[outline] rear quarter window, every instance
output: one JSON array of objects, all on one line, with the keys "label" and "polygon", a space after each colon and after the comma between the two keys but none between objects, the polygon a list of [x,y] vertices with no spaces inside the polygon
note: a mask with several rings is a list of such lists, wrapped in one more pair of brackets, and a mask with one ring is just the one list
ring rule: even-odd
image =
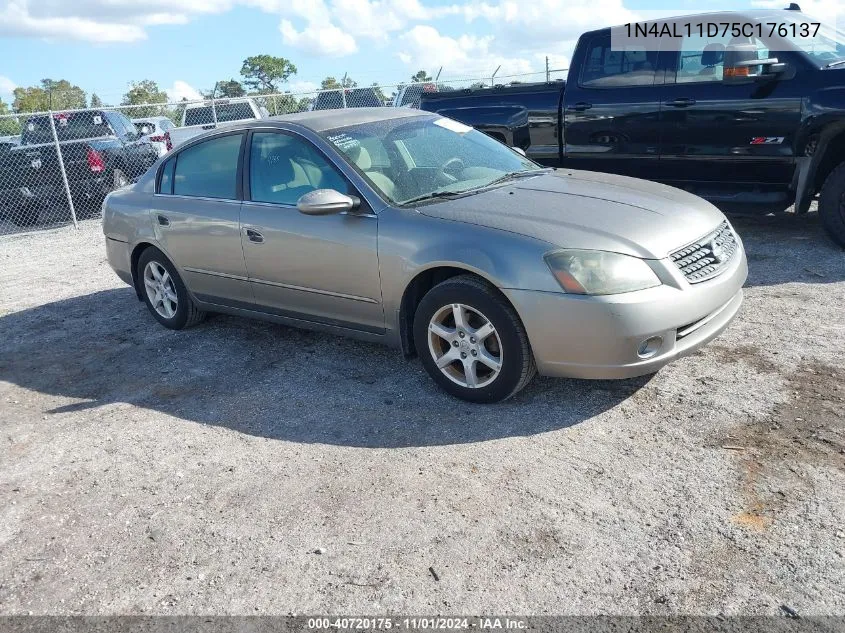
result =
[{"label": "rear quarter window", "polygon": [[[57,113],[53,114],[58,140],[63,141],[79,140],[109,136],[113,137],[114,133],[109,126],[108,120],[103,112],[77,112],[73,113]],[[29,118],[23,127],[21,140],[22,144],[40,144],[54,142],[48,114]]]}]

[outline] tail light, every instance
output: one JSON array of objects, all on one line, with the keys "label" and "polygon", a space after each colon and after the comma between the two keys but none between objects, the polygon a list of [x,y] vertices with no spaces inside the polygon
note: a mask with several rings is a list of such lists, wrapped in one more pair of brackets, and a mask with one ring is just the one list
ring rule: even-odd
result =
[{"label": "tail light", "polygon": [[169,131],[165,131],[164,135],[150,136],[149,138],[151,142],[167,143],[166,144],[167,151],[172,150],[172,143]]},{"label": "tail light", "polygon": [[86,157],[89,167],[92,172],[99,173],[105,171],[105,164],[102,155],[97,151],[92,148],[88,148]]}]

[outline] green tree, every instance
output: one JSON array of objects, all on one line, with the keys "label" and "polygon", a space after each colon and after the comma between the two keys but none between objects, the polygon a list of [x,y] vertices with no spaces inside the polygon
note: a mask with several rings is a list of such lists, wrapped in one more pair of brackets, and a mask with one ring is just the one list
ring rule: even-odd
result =
[{"label": "green tree", "polygon": [[5,136],[16,135],[20,133],[20,123],[16,117],[3,117],[1,116],[11,114],[9,107],[1,98],[0,100],[0,126],[0,136]]},{"label": "green tree", "polygon": [[65,80],[56,81],[49,79],[43,79],[40,86],[25,87],[19,87],[14,90],[14,98],[13,107],[18,112],[33,112],[51,110],[77,109],[87,107],[86,93],[79,87]]},{"label": "green tree", "polygon": [[296,74],[297,70],[296,66],[285,58],[266,55],[258,55],[245,58],[240,72],[244,79],[243,84],[249,88],[261,94],[271,94],[280,92],[280,85],[288,81],[291,76]]},{"label": "green tree", "polygon": [[373,90],[377,97],[382,103],[386,101],[386,97],[383,92],[381,88],[377,82],[374,82],[371,86]]},{"label": "green tree", "polygon": [[[123,105],[165,104],[168,100],[167,93],[159,88],[158,84],[154,81],[146,79],[141,81],[131,82],[129,90],[125,93],[121,103]],[[139,107],[128,109],[127,114],[130,118],[137,117],[155,116],[160,113],[162,109],[160,106],[152,105],[145,107]]]},{"label": "green tree", "polygon": [[90,101],[90,108],[100,108],[104,105],[102,101],[96,93],[92,93]]},{"label": "green tree", "polygon": [[[243,97],[246,95],[246,91],[243,86],[242,83],[233,78],[231,79],[217,82],[215,89],[213,93],[215,97],[226,98],[232,98]],[[210,98],[211,94],[208,95]]]},{"label": "green tree", "polygon": [[327,76],[321,83],[321,89],[325,90],[338,89],[342,87],[349,89],[358,86],[357,82],[348,77],[346,79],[339,82],[335,77]]},{"label": "green tree", "polygon": [[420,70],[411,77],[411,81],[416,83],[423,82],[427,82],[432,80],[432,77],[424,70]]}]

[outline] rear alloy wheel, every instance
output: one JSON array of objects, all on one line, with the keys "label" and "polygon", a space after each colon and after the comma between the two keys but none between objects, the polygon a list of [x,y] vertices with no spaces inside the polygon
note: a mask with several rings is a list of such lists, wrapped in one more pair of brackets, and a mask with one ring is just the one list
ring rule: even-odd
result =
[{"label": "rear alloy wheel", "polygon": [[818,207],[820,219],[824,228],[833,241],[845,249],[845,161],[829,174],[821,190]]},{"label": "rear alloy wheel", "polygon": [[192,326],[202,321],[207,314],[197,308],[172,263],[157,248],[146,248],[139,259],[137,271],[138,281],[143,299],[153,316],[165,327],[177,330]]},{"label": "rear alloy wheel", "polygon": [[415,346],[423,364],[430,376],[447,392],[461,399],[479,403],[490,403],[502,401],[514,395],[530,382],[536,372],[533,357],[524,327],[512,307],[498,291],[483,280],[470,275],[461,275],[447,280],[432,288],[421,300],[414,318],[414,338]]}]

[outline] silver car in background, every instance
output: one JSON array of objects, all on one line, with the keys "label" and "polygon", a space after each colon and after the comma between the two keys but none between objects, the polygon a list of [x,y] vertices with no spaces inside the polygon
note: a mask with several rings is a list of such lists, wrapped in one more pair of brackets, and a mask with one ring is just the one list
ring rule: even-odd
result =
[{"label": "silver car in background", "polygon": [[164,326],[177,330],[198,323],[208,311],[242,315],[385,343],[419,356],[431,377],[450,394],[475,402],[498,402],[519,392],[535,374],[594,379],[623,378],[651,373],[714,339],[739,311],[747,268],[742,243],[722,213],[703,199],[665,185],[603,174],[543,168],[496,141],[453,120],[409,109],[365,108],[295,114],[211,131],[170,153],[134,185],[110,194],[103,208],[108,262]]}]

